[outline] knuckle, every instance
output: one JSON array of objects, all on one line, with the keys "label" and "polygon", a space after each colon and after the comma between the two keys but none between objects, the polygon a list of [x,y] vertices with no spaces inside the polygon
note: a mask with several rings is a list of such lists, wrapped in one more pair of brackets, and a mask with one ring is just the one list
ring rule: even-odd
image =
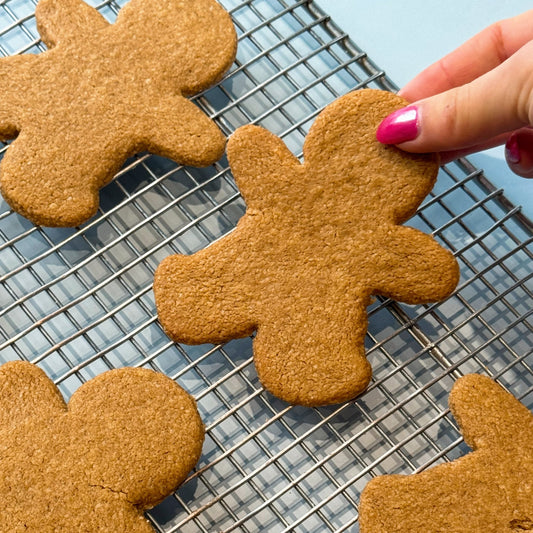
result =
[{"label": "knuckle", "polygon": [[468,122],[471,115],[468,111],[469,107],[470,93],[470,89],[468,85],[457,88],[451,89],[447,94],[441,110],[442,135],[457,149],[463,147],[463,137],[470,135],[472,127]]},{"label": "knuckle", "polygon": [[491,25],[487,29],[487,36],[492,48],[493,52],[493,56],[496,58],[497,62],[495,65],[503,63],[510,55],[506,45],[506,39],[504,35],[503,21],[499,21]]},{"label": "knuckle", "polygon": [[533,125],[533,40],[520,51],[520,61],[517,66],[516,89],[517,91],[515,100],[516,112],[519,121],[525,125]]}]

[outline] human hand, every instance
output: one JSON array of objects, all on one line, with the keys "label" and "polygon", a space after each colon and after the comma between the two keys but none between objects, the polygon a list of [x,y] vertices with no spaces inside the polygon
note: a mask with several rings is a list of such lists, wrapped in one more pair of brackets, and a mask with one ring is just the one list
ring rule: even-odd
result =
[{"label": "human hand", "polygon": [[512,171],[521,176],[533,178],[533,9],[518,16],[495,23],[478,34],[457,49],[423,71],[404,87],[399,94],[414,103],[390,115],[382,122],[377,131],[377,139],[384,144],[396,144],[399,148],[411,152],[440,152],[442,162],[446,163],[458,157],[505,143],[505,153],[507,162]]}]

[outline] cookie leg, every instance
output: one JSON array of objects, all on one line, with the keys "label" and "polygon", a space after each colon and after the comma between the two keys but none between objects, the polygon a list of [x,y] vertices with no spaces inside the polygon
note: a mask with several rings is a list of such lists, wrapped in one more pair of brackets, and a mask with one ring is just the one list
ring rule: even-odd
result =
[{"label": "cookie leg", "polygon": [[459,423],[466,442],[473,448],[507,446],[505,441],[508,435],[514,435],[513,444],[519,449],[525,449],[532,444],[533,432],[533,418],[529,410],[515,398],[489,377],[475,374],[469,374],[459,379],[454,386],[450,394],[449,402],[452,413]]},{"label": "cookie leg", "polygon": [[[484,476],[474,455],[470,454],[452,463],[440,465],[416,475],[388,475],[375,478],[367,484],[362,494],[359,507],[360,533],[422,533],[442,531],[463,531],[467,533],[482,531],[510,531],[503,527],[499,528],[500,519],[495,516],[487,502],[494,502],[503,499],[495,481],[490,475]],[[477,523],[469,529],[468,522],[486,505],[487,511],[482,523]]]},{"label": "cookie leg", "polygon": [[99,199],[98,194],[99,188],[111,180],[114,174],[129,154],[127,144],[121,145],[121,139],[109,139],[103,149],[104,141],[91,136],[92,144],[86,143],[87,135],[70,129],[64,136],[52,131],[35,131],[24,128],[8,149],[0,166],[0,187],[5,200],[18,212],[36,224],[47,226],[76,226],[93,216],[98,208]]},{"label": "cookie leg", "polygon": [[217,343],[251,334],[255,328],[253,320],[253,300],[252,289],[246,283],[246,276],[240,266],[241,258],[237,254],[227,253],[218,242],[192,256],[175,255],[166,258],[159,266],[155,274],[154,291],[159,319],[168,335],[175,341],[192,344]]},{"label": "cookie leg", "polygon": [[506,532],[531,531],[531,519],[533,507],[531,444],[533,440],[533,417],[528,409],[496,383],[486,376],[471,374],[458,379],[450,395],[450,407],[460,426],[466,442],[476,450],[450,463],[441,464],[420,473],[408,476],[392,475],[378,477],[369,482],[362,492],[359,511],[361,533],[425,533],[429,531],[458,531],[476,533],[482,531]]},{"label": "cookie leg", "polygon": [[0,141],[4,141],[15,138],[19,131],[20,127],[20,112],[32,98],[31,91],[31,68],[36,63],[38,55],[33,54],[24,54],[22,55],[0,58]]},{"label": "cookie leg", "polygon": [[296,308],[293,302],[286,301],[286,305],[271,310],[267,322],[260,323],[254,343],[255,363],[259,377],[264,386],[276,396],[290,403],[312,406],[337,403],[351,399],[364,390],[371,379],[371,368],[365,356],[364,341],[367,320],[364,306],[354,302],[352,308],[344,313],[337,313],[337,309],[314,306],[303,306]]},{"label": "cookie leg", "polygon": [[0,142],[4,142],[10,139],[15,138],[18,132],[15,123],[14,123],[12,114],[8,111],[0,110]]}]

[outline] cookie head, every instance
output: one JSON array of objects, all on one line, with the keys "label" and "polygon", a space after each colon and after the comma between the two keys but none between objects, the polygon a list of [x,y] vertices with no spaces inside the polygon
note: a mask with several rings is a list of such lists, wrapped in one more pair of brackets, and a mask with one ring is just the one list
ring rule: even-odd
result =
[{"label": "cookie head", "polygon": [[408,476],[394,475],[377,477],[368,484],[363,491],[359,508],[360,533],[421,533],[447,531],[470,533],[486,532],[515,533],[533,530],[533,414],[521,403],[488,377],[472,374],[459,379],[450,393],[450,408],[458,422],[466,442],[474,451],[452,462],[439,465],[417,474]]},{"label": "cookie head", "polygon": [[402,223],[412,216],[422,201],[434,186],[437,174],[437,154],[411,155],[392,146],[385,146],[376,141],[375,133],[380,122],[390,113],[406,104],[402,98],[385,92],[369,90],[357,91],[357,97],[346,96],[330,104],[317,118],[310,130],[304,145],[304,161],[314,183],[320,182],[331,188],[331,202],[336,198],[339,204],[346,200],[346,195],[341,194],[344,188],[352,188],[352,194],[348,193],[358,217],[378,217],[396,223]]},{"label": "cookie head", "polygon": [[275,395],[290,402],[311,405],[340,402],[354,397],[366,387],[372,373],[363,348],[367,322],[366,308],[373,293],[412,303],[434,301],[448,296],[458,281],[458,268],[453,256],[429,236],[398,224],[409,215],[433,185],[439,167],[432,156],[409,156],[380,145],[374,137],[378,123],[395,107],[401,107],[405,101],[389,93],[368,89],[348,94],[326,108],[312,126],[304,145],[304,163],[300,162],[276,136],[257,126],[240,127],[228,140],[227,154],[232,171],[248,209],[232,233],[190,257],[175,255],[164,260],[155,273],[154,290],[160,322],[175,341],[194,343],[218,342],[255,332],[254,358],[260,381]]},{"label": "cookie head", "polygon": [[78,389],[66,405],[57,389],[41,370],[28,363],[17,362],[7,364],[0,368],[0,401],[2,405],[0,420],[0,471],[0,496],[8,512],[0,512],[0,530],[5,531],[108,531],[149,532],[154,531],[141,513],[169,495],[183,480],[196,463],[201,452],[204,430],[193,400],[169,378],[149,370],[128,368],[110,371],[94,378]]}]

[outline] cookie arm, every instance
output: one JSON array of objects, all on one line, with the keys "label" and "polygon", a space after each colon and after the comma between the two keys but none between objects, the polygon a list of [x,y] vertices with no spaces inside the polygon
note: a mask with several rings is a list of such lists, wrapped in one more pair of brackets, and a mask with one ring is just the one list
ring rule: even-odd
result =
[{"label": "cookie arm", "polygon": [[410,304],[424,303],[441,300],[449,296],[459,281],[459,270],[457,262],[451,253],[440,246],[432,237],[412,228],[400,226],[395,226],[388,232],[384,232],[377,238],[375,251],[369,260],[375,264],[374,273],[374,278],[371,282],[373,287],[373,292]]},{"label": "cookie arm", "polygon": [[143,148],[155,154],[169,158],[180,164],[202,167],[212,164],[220,158],[224,151],[226,139],[213,121],[202,112],[195,104],[180,96],[165,98],[157,97],[157,107],[148,109],[149,115],[141,126],[144,132]]},{"label": "cookie arm", "polygon": [[295,188],[300,186],[299,180],[294,179],[294,175],[300,171],[302,167],[298,159],[293,155],[280,138],[261,127],[248,125],[237,129],[228,140],[227,153],[231,169],[241,193],[246,202],[249,211],[271,207],[278,208],[290,198],[294,198]]},{"label": "cookie arm", "polygon": [[84,40],[96,31],[103,29],[109,25],[105,18],[95,9],[82,0],[40,0],[36,8],[35,13],[37,24],[37,28],[44,43],[50,48],[54,47],[61,42],[65,42],[77,40]]},{"label": "cookie arm", "polygon": [[43,412],[49,416],[62,412],[67,408],[59,391],[53,383],[40,368],[27,362],[19,361],[7,362],[0,369],[0,427],[5,428],[32,416],[41,417]]},{"label": "cookie arm", "polygon": [[195,465],[200,455],[204,437],[204,429],[194,401],[185,391],[169,378],[152,370],[137,368],[123,368],[103,373],[84,384],[74,393],[68,405],[69,415],[74,428],[80,436],[80,446],[84,451],[84,460],[90,469],[87,473],[91,485],[100,486],[125,494],[127,501],[141,509],[152,507],[171,493],[180,484]]},{"label": "cookie arm", "polygon": [[253,314],[254,290],[253,275],[250,258],[244,253],[247,248],[250,249],[254,246],[240,241],[239,232],[249,223],[248,219],[243,217],[234,232],[206,248],[190,256],[174,255],[167,258],[160,264],[156,271],[153,285],[159,319],[166,332],[174,341],[192,344],[217,343],[249,335],[256,329]]}]

